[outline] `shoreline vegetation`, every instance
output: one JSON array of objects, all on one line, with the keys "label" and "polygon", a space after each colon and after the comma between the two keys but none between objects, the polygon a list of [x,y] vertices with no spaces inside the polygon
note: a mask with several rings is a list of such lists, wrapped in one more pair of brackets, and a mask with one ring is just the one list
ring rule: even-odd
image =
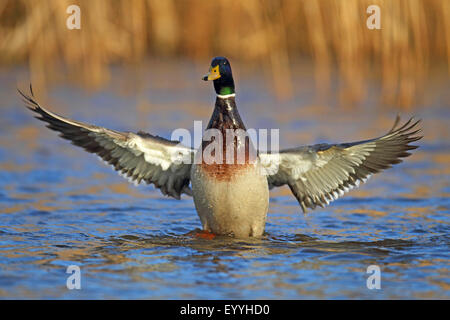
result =
[{"label": "shoreline vegetation", "polygon": [[[242,1],[220,0],[213,1],[193,0],[144,0],[90,1],[46,0],[42,1],[20,0],[5,0],[0,2],[0,66],[27,65],[34,88],[44,91],[47,86],[62,79],[61,64],[71,77],[87,88],[98,89],[110,80],[110,67],[117,64],[131,66],[139,75],[139,65],[148,58],[185,59],[207,66],[212,56],[223,55],[263,74],[271,84],[274,93],[282,100],[292,96],[295,77],[291,64],[298,59],[310,59],[313,64],[314,79],[318,95],[327,95],[334,81],[332,75],[336,72],[339,85],[339,101],[341,105],[357,106],[366,97],[368,79],[375,79],[381,89],[383,103],[405,109],[417,104],[434,68],[450,75],[450,1],[434,0],[310,0],[250,0]],[[81,30],[70,30],[66,27],[67,7],[74,4],[81,8]],[[370,15],[366,11],[369,5],[380,6],[381,30],[367,29],[366,22]]]}]

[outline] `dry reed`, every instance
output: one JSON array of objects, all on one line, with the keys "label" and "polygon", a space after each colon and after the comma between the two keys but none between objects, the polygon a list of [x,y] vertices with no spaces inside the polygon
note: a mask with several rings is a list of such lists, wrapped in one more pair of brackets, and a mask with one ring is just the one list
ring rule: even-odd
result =
[{"label": "dry reed", "polygon": [[[4,65],[28,62],[32,79],[39,86],[61,77],[60,66],[64,67],[89,87],[97,87],[109,79],[109,66],[113,63],[138,64],[148,57],[184,57],[205,63],[217,51],[248,64],[267,66],[266,73],[270,75],[276,93],[281,97],[289,97],[292,92],[291,64],[301,57],[311,57],[314,61],[317,86],[321,94],[329,92],[332,70],[336,67],[340,81],[340,101],[344,104],[355,104],[365,97],[367,78],[379,79],[385,102],[404,107],[414,104],[433,65],[441,69],[444,64],[450,74],[450,1],[436,0],[249,0],[242,1],[222,0],[211,1],[205,0],[115,0],[44,0],[40,1],[22,0],[2,0],[0,4],[0,63]],[[66,8],[73,3],[81,7],[82,30],[67,30],[66,25]],[[381,30],[369,30],[366,26],[366,9],[371,3],[381,7]]]}]

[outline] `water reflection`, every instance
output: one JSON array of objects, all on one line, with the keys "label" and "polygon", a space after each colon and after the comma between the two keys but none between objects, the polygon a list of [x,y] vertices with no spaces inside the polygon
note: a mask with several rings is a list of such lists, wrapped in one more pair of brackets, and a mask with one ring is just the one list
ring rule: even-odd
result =
[{"label": "water reflection", "polygon": [[[423,119],[425,136],[420,148],[404,163],[386,173],[373,177],[369,183],[326,208],[303,215],[287,187],[273,191],[265,237],[245,240],[220,237],[213,240],[199,239],[190,235],[200,224],[191,199],[186,197],[180,201],[165,198],[151,187],[129,185],[96,158],[60,139],[34,119],[19,103],[11,83],[3,82],[0,90],[5,97],[0,116],[0,298],[229,298],[233,299],[250,298],[450,298],[449,264],[450,148],[448,144],[450,111],[441,104],[414,112]],[[253,84],[243,82],[241,86],[240,106],[242,116],[250,127],[281,128],[282,147],[325,141],[349,141],[378,135],[390,126],[395,114],[378,110],[354,110],[326,109],[328,117],[321,117],[326,107],[316,107],[298,96],[296,102],[286,102],[276,110],[272,107],[276,102]],[[136,108],[136,114],[123,106],[132,104],[134,97],[117,96],[112,89],[89,97],[69,87],[54,90],[51,105],[57,112],[120,130],[141,129],[170,136],[170,130],[179,127],[192,127],[192,121],[209,118],[208,90],[194,95],[189,87],[192,101],[186,102],[183,88],[178,95],[148,90],[149,108]],[[69,291],[65,286],[67,265],[79,264],[82,271],[82,291]],[[382,272],[382,290],[366,289],[367,267],[372,264],[379,265]],[[65,98],[67,94],[78,97],[76,107]],[[91,101],[109,101],[106,105]]]}]

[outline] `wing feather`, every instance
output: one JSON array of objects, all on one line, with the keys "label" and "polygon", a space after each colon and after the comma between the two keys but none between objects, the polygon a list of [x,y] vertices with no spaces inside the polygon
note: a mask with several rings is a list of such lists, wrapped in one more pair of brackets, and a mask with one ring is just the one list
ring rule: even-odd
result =
[{"label": "wing feather", "polygon": [[190,169],[195,150],[180,145],[178,141],[171,141],[146,133],[140,132],[136,134],[131,132],[121,132],[69,119],[54,113],[41,106],[36,102],[30,85],[30,96],[18,90],[28,108],[37,114],[36,118],[47,123],[49,129],[57,131],[62,138],[69,140],[75,145],[83,148],[87,151],[98,155],[102,160],[111,165],[123,176],[136,183],[144,181],[148,184],[154,184],[164,194],[179,199],[182,193],[192,194],[189,187],[190,179]]},{"label": "wing feather", "polygon": [[[361,183],[366,181],[373,174],[389,168],[393,165],[402,162],[402,158],[409,156],[409,151],[419,147],[409,144],[422,138],[418,133],[422,130],[417,128],[420,120],[416,121],[412,118],[398,128],[399,120],[398,115],[393,126],[388,133],[378,138],[356,142],[336,144],[320,144],[284,150],[277,154],[260,154],[261,164],[266,168],[272,168],[267,173],[270,188],[287,184],[300,204],[304,212],[309,208],[313,209],[317,206],[323,206],[328,204]],[[278,170],[272,169],[278,166]]]}]

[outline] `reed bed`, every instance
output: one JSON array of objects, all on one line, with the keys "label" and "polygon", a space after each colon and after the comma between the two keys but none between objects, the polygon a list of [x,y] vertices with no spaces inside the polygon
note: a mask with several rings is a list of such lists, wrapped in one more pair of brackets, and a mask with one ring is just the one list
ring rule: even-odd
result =
[{"label": "reed bed", "polygon": [[[114,0],[40,0],[2,0],[0,4],[0,64],[5,65],[28,63],[32,81],[41,87],[62,77],[62,69],[88,87],[97,88],[109,80],[109,67],[113,64],[139,65],[144,59],[155,57],[185,58],[204,63],[217,53],[228,56],[249,66],[264,66],[264,73],[271,79],[275,93],[282,98],[290,97],[295,76],[291,66],[300,59],[312,59],[319,94],[327,94],[330,90],[333,72],[337,72],[339,83],[339,100],[346,105],[355,105],[366,97],[368,80],[379,81],[384,102],[401,107],[408,107],[417,103],[424,85],[434,68],[450,72],[450,0],[247,0],[243,1],[223,0]],[[67,7],[76,3],[81,9],[81,30],[66,29]],[[367,7],[374,4],[381,8],[381,30],[370,30],[366,27]]]}]

